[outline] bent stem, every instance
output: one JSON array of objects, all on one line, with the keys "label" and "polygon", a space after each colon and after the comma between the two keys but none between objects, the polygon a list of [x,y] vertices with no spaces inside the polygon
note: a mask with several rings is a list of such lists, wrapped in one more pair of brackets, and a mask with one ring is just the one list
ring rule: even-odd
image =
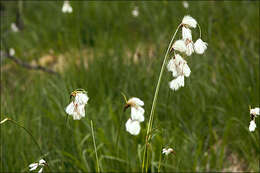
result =
[{"label": "bent stem", "polygon": [[144,166],[146,158],[147,149],[147,145],[149,141],[150,137],[149,133],[150,133],[152,126],[154,114],[155,109],[157,101],[158,95],[158,94],[160,87],[162,77],[165,67],[165,63],[166,65],[168,55],[171,48],[171,46],[175,37],[177,33],[177,32],[182,25],[180,24],[177,28],[168,46],[168,48],[164,57],[164,59],[163,64],[162,64],[160,73],[156,88],[154,95],[153,102],[152,101],[152,106],[150,114],[150,118],[149,119],[147,131],[146,138],[145,148],[143,156],[142,169],[142,173],[144,170]]},{"label": "bent stem", "polygon": [[[42,151],[39,144],[38,144],[36,140],[30,131],[23,126],[19,124],[15,121],[9,118],[6,118],[0,122],[0,124],[4,124],[3,123],[8,121],[23,129],[28,135],[29,133],[29,135],[38,148],[41,155],[41,156],[45,156],[44,155]],[[49,165],[47,164],[46,165],[51,172]],[[47,162],[46,159],[44,160]]]},{"label": "bent stem", "polygon": [[100,172],[99,163],[97,152],[95,140],[93,126],[92,119],[91,122],[91,129],[92,133],[93,141],[95,152],[97,164],[97,172]]}]

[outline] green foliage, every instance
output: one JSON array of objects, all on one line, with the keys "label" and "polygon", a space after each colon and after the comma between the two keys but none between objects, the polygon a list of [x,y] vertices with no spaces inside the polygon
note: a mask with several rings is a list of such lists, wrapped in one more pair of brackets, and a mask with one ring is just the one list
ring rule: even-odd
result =
[{"label": "green foliage", "polygon": [[[250,118],[248,106],[259,107],[259,2],[244,1],[215,2],[211,1],[189,2],[190,8],[186,11],[180,2],[155,1],[133,2],[71,2],[73,14],[65,14],[61,12],[62,2],[55,1],[37,2],[23,2],[22,16],[24,21],[24,30],[17,33],[10,32],[6,37],[8,46],[15,48],[17,57],[28,62],[39,59],[50,52],[56,56],[62,55],[64,59],[64,66],[60,77],[41,72],[31,71],[20,67],[5,59],[1,65],[12,65],[10,70],[2,70],[1,81],[1,119],[9,117],[29,129],[35,137],[45,153],[52,171],[96,171],[95,152],[91,135],[90,120],[94,123],[95,138],[101,171],[141,171],[141,166],[147,125],[155,88],[164,54],[171,36],[185,14],[189,14],[200,23],[202,30],[202,37],[209,45],[204,55],[193,55],[187,59],[192,72],[190,78],[185,80],[185,87],[175,92],[169,89],[168,83],[172,78],[170,72],[165,72],[159,93],[154,124],[155,131],[149,149],[150,171],[157,172],[162,147],[169,146],[175,149],[176,155],[166,157],[162,155],[161,171],[213,171],[230,170],[259,171],[259,132],[249,133],[248,128]],[[9,123],[4,123],[1,127],[1,172],[28,171],[28,165],[41,157],[39,152],[31,139],[25,132]],[[120,92],[125,93],[127,97],[137,96],[145,102],[145,122],[141,124],[141,133],[137,136],[132,136],[125,131],[125,123],[130,115],[129,110],[123,113],[124,99]],[[90,98],[86,108],[86,117],[74,122],[70,116],[66,127],[65,122],[66,114],[64,110],[69,103],[70,92],[78,88],[86,89]],[[2,34],[14,22],[17,2],[4,2],[6,15],[1,26]],[[139,7],[139,15],[136,19],[130,14],[135,5]],[[118,127],[120,129],[119,146],[115,148]],[[198,30],[193,30],[194,41],[198,36]],[[138,51],[139,55],[137,62],[133,58]],[[257,117],[257,131],[260,125]]]}]

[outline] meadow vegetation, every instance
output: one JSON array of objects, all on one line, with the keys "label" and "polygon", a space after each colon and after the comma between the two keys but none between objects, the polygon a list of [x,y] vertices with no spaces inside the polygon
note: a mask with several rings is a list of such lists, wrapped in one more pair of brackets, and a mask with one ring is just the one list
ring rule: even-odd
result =
[{"label": "meadow vegetation", "polygon": [[[152,101],[164,54],[173,33],[185,14],[189,14],[199,22],[202,29],[202,37],[209,45],[205,54],[186,58],[191,70],[191,76],[185,80],[185,86],[177,91],[170,90],[168,82],[172,79],[171,73],[165,71],[163,76],[154,117],[152,141],[148,149],[150,153],[150,172],[157,172],[160,156],[162,159],[160,171],[259,171],[259,117],[257,120],[257,130],[251,134],[248,129],[250,119],[249,106],[259,107],[259,1],[223,1],[219,2],[209,1],[189,2],[189,9],[184,9],[181,2],[173,1],[141,1],[117,2],[91,1],[71,2],[73,13],[65,14],[61,12],[62,2],[49,1],[43,2],[29,1],[23,3],[22,14],[24,29],[20,32],[4,34],[15,20],[15,13],[17,9],[17,2],[3,2],[5,8],[1,18],[1,35],[5,37],[7,46],[15,49],[15,56],[31,64],[40,64],[59,72],[59,76],[39,71],[26,69],[1,56],[1,120],[7,116],[30,130],[41,147],[52,171],[58,172],[67,171],[89,172],[97,169],[95,152],[92,139],[90,121],[93,121],[99,164],[101,172],[141,171],[142,155],[144,150],[146,133]],[[10,123],[1,124],[1,139],[0,172],[28,171],[28,164],[41,159],[41,155],[28,134]],[[139,136],[133,136],[126,132],[125,123],[130,115],[130,110],[123,112],[125,101],[120,92],[126,93],[127,98],[135,96],[144,101],[145,117]],[[65,108],[70,102],[70,93],[79,87],[86,90],[90,99],[86,107],[86,117],[76,122],[70,117],[65,125],[66,114]],[[161,156],[162,147],[169,146],[175,150],[176,155]],[[138,5],[139,17],[132,16],[132,11]],[[118,128],[120,132],[117,148],[116,144]],[[195,37],[199,37],[199,32],[193,32]],[[179,32],[177,39],[182,36]]]}]

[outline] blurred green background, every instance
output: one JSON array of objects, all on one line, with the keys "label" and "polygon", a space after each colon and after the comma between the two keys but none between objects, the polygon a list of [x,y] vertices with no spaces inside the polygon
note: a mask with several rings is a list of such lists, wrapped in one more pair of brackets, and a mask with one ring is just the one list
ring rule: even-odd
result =
[{"label": "blurred green background", "polygon": [[[52,171],[58,172],[67,171],[88,172],[96,170],[96,162],[89,120],[93,120],[100,167],[103,172],[140,171],[147,127],[153,97],[163,58],[172,35],[184,16],[189,14],[197,20],[202,29],[202,39],[208,43],[208,48],[203,56],[194,54],[186,59],[191,69],[191,76],[185,80],[185,87],[175,92],[169,89],[168,83],[172,78],[171,73],[165,71],[162,82],[155,114],[154,126],[155,130],[149,150],[151,162],[149,171],[153,172],[157,171],[162,147],[168,146],[175,149],[177,155],[162,156],[161,171],[259,171],[259,117],[257,121],[257,130],[250,134],[248,127],[250,119],[249,112],[249,104],[253,107],[259,106],[259,1],[203,1],[189,2],[189,8],[185,9],[181,1],[132,1],[124,2],[86,1],[70,2],[74,13],[66,14],[61,11],[63,1],[19,2],[1,1],[1,39],[6,39],[6,46],[14,49],[18,58],[31,64],[38,64],[57,71],[61,76],[26,69],[1,56],[1,118],[10,117],[31,131],[40,145]],[[1,172],[13,172],[28,171],[28,165],[42,157],[27,133],[8,122],[1,125]],[[145,101],[145,120],[142,124],[141,133],[137,136],[132,136],[125,131],[125,123],[130,115],[130,110],[123,114],[124,100],[120,92],[125,92],[128,98],[135,96]],[[86,109],[86,117],[76,122],[70,116],[65,127],[66,114],[64,110],[69,103],[70,92],[78,88],[83,88],[88,91],[90,99]],[[16,13],[20,10],[24,28],[18,32],[10,32],[10,26],[16,19]],[[198,29],[193,29],[193,40],[199,37]],[[119,145],[116,149],[116,135],[120,127]],[[131,12],[138,6],[139,15],[135,18]],[[180,31],[176,38],[181,38]]]}]

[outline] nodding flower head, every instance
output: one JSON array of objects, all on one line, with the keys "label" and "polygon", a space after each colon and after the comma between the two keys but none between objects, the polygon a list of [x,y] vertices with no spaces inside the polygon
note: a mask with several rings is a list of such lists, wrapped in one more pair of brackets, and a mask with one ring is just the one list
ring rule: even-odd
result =
[{"label": "nodding flower head", "polygon": [[140,123],[144,121],[144,114],[145,110],[141,107],[144,106],[144,102],[138,98],[136,97],[131,97],[127,102],[124,108],[124,111],[128,108],[130,107],[131,109],[131,118],[129,118],[125,125],[128,132],[133,135],[138,135],[140,131],[141,128]]},{"label": "nodding flower head", "polygon": [[133,119],[129,118],[126,123],[125,126],[127,131],[132,135],[137,135],[140,133],[141,125],[140,127],[140,122],[136,120],[131,120]]},{"label": "nodding flower head", "polygon": [[172,49],[180,52],[186,52],[186,48],[187,49],[184,41],[182,40],[177,40],[177,42],[176,40],[172,46]]},{"label": "nodding flower head", "polygon": [[39,173],[41,173],[43,170],[44,166],[46,166],[46,161],[42,159],[40,160],[38,161],[40,162],[33,163],[29,165],[29,171],[33,171],[37,169],[39,166],[40,168],[38,172]]},{"label": "nodding flower head", "polygon": [[87,103],[89,99],[88,95],[87,97],[87,92],[81,89],[76,89],[78,90],[73,91],[70,96],[71,100],[72,100],[70,104],[66,107],[66,113],[72,116],[74,120],[78,120],[85,116],[85,106]]},{"label": "nodding flower head", "polygon": [[174,150],[171,148],[163,148],[162,153],[162,154],[169,155],[170,153],[175,154]]},{"label": "nodding flower head", "polygon": [[260,108],[257,107],[253,109],[250,109],[250,114],[255,116],[256,118],[259,114],[260,116]]},{"label": "nodding flower head", "polygon": [[134,7],[134,10],[133,8],[132,13],[133,17],[138,17],[139,13],[138,7]]},{"label": "nodding flower head", "polygon": [[186,17],[185,15],[182,21],[182,25],[189,28],[196,28],[197,24],[197,21],[193,18],[191,16],[187,15]]},{"label": "nodding flower head", "polygon": [[194,49],[197,54],[203,54],[207,48],[207,44],[208,45],[205,41],[204,43],[200,38],[195,42],[194,47]]},{"label": "nodding flower head", "polygon": [[141,107],[144,106],[144,102],[138,98],[137,97],[133,97],[131,98],[127,101],[127,102],[125,106],[125,110],[126,109],[129,107],[131,107],[131,118],[132,120],[136,120],[140,122],[143,122],[144,120],[144,114],[145,110]]}]

